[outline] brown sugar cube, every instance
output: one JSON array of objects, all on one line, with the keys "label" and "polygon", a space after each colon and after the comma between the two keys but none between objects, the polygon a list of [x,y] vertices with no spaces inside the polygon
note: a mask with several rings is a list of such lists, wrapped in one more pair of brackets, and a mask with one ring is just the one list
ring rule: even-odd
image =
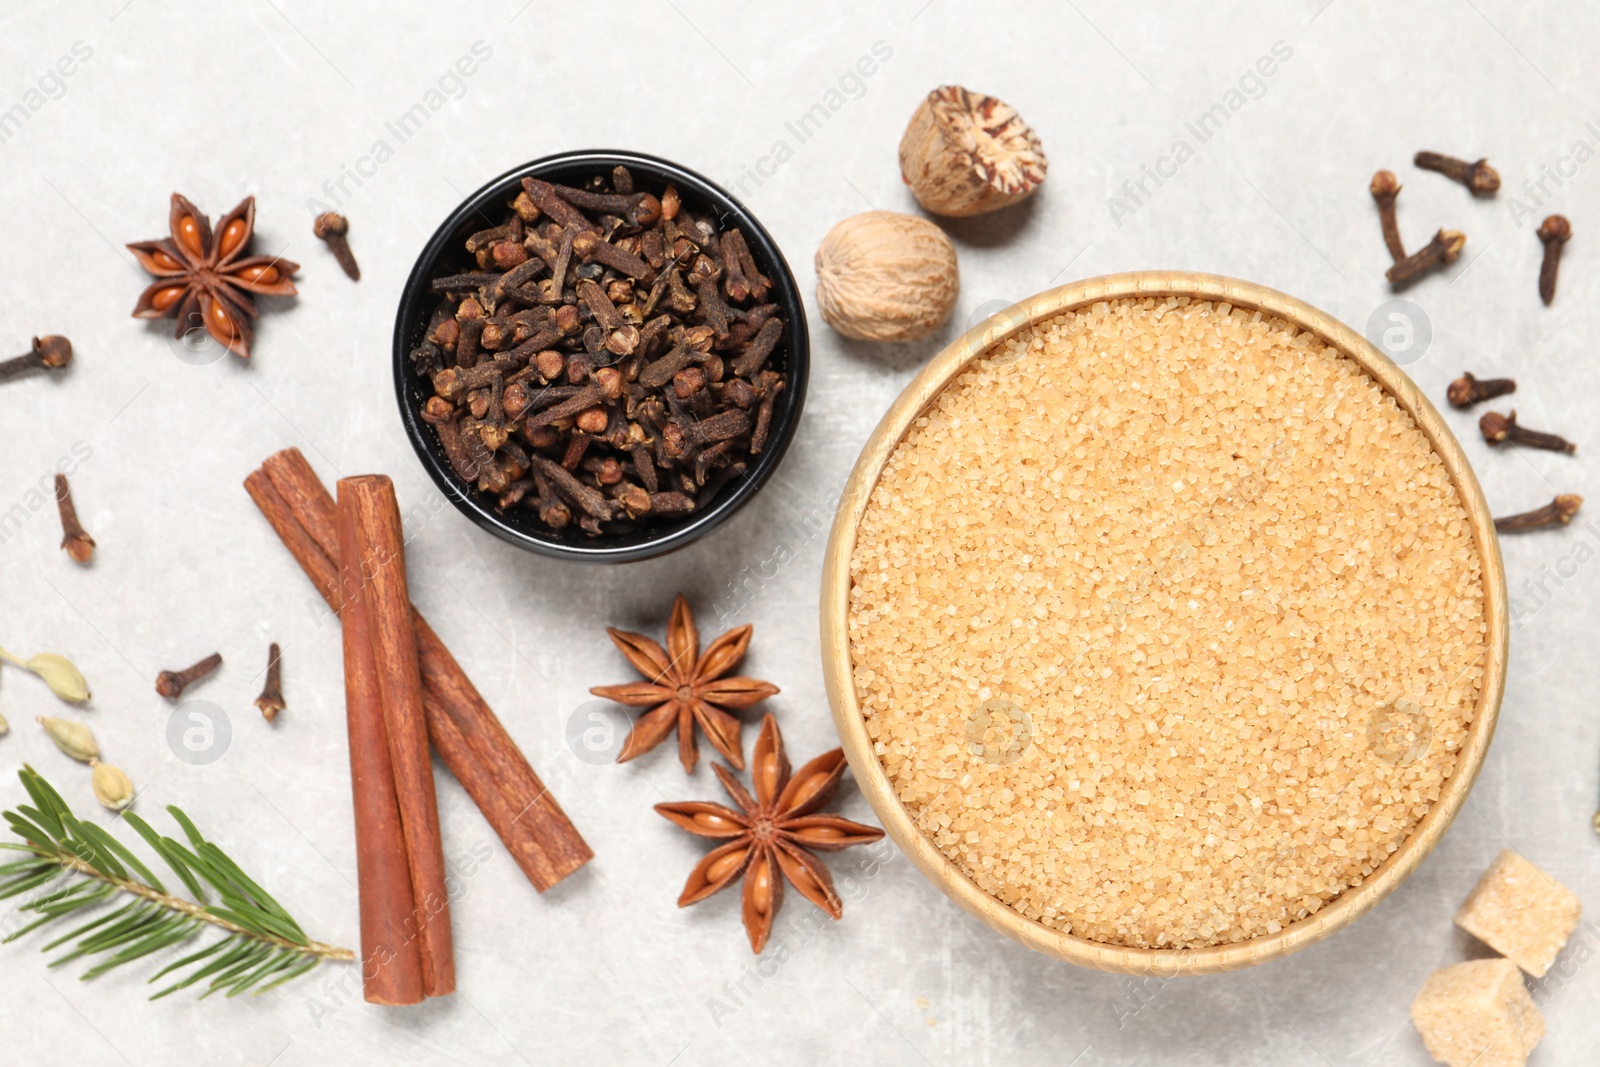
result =
[{"label": "brown sugar cube", "polygon": [[1481,878],[1454,918],[1456,924],[1537,978],[1545,975],[1580,920],[1581,904],[1577,896],[1518,854],[1509,850],[1503,851]]},{"label": "brown sugar cube", "polygon": [[1521,1067],[1546,1031],[1542,1015],[1525,989],[1520,969],[1508,959],[1489,959],[1464,962],[1432,972],[1411,1007],[1413,1021],[1433,1058],[1452,1067]]}]

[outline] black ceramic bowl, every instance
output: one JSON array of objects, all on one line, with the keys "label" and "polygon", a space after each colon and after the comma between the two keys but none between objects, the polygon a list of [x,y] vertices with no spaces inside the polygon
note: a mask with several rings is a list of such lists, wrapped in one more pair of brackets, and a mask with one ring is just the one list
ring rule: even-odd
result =
[{"label": "black ceramic bowl", "polygon": [[[669,161],[638,153],[596,150],[557,154],[518,167],[487,183],[454,210],[428,241],[409,276],[400,301],[393,337],[393,368],[398,405],[410,441],[435,484],[472,522],[509,542],[548,557],[595,562],[625,562],[657,556],[685,546],[708,533],[750,500],[771,477],[791,442],[802,411],[809,370],[809,340],[803,302],[792,273],[769,233],[735,198],[705,177]],[[427,384],[413,372],[408,353],[421,342],[439,297],[429,291],[431,278],[476,268],[463,245],[472,232],[501,224],[524,176],[578,187],[599,173],[606,175],[619,163],[632,171],[638,188],[658,193],[668,182],[675,184],[686,207],[697,213],[715,213],[724,226],[737,226],[744,234],[754,259],[773,284],[772,301],[780,305],[787,330],[768,364],[786,375],[787,383],[776,404],[767,446],[741,479],[730,482],[696,513],[678,520],[644,524],[627,534],[592,536],[573,528],[555,532],[542,525],[532,511],[521,507],[500,512],[493,497],[460,479],[450,466],[434,430],[419,418]]]}]

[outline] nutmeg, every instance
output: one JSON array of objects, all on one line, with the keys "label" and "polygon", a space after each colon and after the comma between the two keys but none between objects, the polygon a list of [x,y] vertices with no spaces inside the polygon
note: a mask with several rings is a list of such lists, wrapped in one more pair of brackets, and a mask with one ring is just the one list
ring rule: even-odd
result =
[{"label": "nutmeg", "polygon": [[1038,137],[1011,106],[997,98],[973,92],[957,85],[939,86],[925,98],[912,117],[899,146],[901,174],[920,204],[931,213],[956,217],[976,215],[1006,207],[1031,195],[1046,178],[1047,160]]},{"label": "nutmeg", "polygon": [[837,224],[825,237],[816,253],[817,297],[824,319],[843,335],[861,340],[902,341],[923,337],[939,328],[952,312],[960,289],[956,252],[948,237],[934,224],[922,218],[885,212],[870,212],[851,217]]}]

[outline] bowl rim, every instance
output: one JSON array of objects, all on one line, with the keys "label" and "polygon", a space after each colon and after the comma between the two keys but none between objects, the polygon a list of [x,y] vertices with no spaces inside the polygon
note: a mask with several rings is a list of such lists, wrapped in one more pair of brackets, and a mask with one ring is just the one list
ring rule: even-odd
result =
[{"label": "bowl rim", "polygon": [[[1280,958],[1325,938],[1370,910],[1411,874],[1441,838],[1465,802],[1492,741],[1504,687],[1510,625],[1504,571],[1492,517],[1466,455],[1435,407],[1408,376],[1356,331],[1306,302],[1261,285],[1218,275],[1176,271],[1140,271],[1085,279],[1035,294],[967,331],[934,357],[890,407],[863,448],[840,499],[825,557],[820,602],[824,679],[835,723],[855,779],[888,833],[917,869],[956,903],[994,929],[1039,952],[1094,969],[1133,975],[1168,977],[1230,971]],[[848,637],[850,566],[859,523],[889,456],[912,424],[954,377],[1000,342],[1063,313],[1110,299],[1184,296],[1258,310],[1309,332],[1357,363],[1409,413],[1442,460],[1467,513],[1481,564],[1486,630],[1485,669],[1476,710],[1453,770],[1437,801],[1399,848],[1364,882],[1343,892],[1314,915],[1245,942],[1191,949],[1145,949],[1090,941],[1030,920],[978,886],[922,834],[897,797],[869,737],[853,686]]]},{"label": "bowl rim", "polygon": [[[810,341],[802,292],[782,251],[760,220],[733,195],[703,175],[681,164],[645,153],[618,149],[582,149],[555,153],[515,166],[483,184],[451,210],[425,243],[406,278],[397,305],[391,352],[394,393],[408,440],[436,487],[474,524],[519,547],[550,558],[593,563],[621,563],[653,558],[683,548],[715,529],[751,500],[776,472],[798,429],[809,379]],[[663,528],[661,534],[614,545],[601,536],[593,544],[542,536],[509,522],[479,497],[474,487],[463,485],[435,444],[431,430],[421,419],[408,394],[413,383],[409,355],[415,323],[429,313],[429,286],[435,267],[471,216],[493,207],[526,177],[540,177],[558,170],[589,166],[599,170],[623,164],[653,179],[673,182],[742,230],[757,260],[770,266],[774,288],[772,298],[786,314],[784,341],[787,350],[786,385],[774,411],[767,446],[739,483],[709,508]],[[484,218],[499,218],[498,210]]]}]

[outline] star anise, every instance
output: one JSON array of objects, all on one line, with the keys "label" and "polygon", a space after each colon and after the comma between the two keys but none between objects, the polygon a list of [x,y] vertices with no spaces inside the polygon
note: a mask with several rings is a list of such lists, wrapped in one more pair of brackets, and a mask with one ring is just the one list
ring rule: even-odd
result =
[{"label": "star anise", "polygon": [[768,682],[743,676],[723,677],[744,658],[753,628],[748,624],[720,635],[700,654],[698,633],[690,606],[681,594],[676,597],[668,624],[666,649],[646,636],[609,627],[607,633],[630,662],[649,681],[591,688],[592,694],[634,707],[652,707],[636,721],[617,760],[624,763],[655,748],[677,726],[680,759],[687,773],[693,772],[699,755],[694,729],[697,722],[714,748],[737,768],[744,769],[740,719],[726,709],[742,710],[780,691]]},{"label": "star anise", "polygon": [[768,713],[752,754],[754,797],[719,763],[712,768],[741,812],[709,801],[655,804],[655,811],[687,830],[705,838],[725,841],[699,861],[689,877],[677,904],[683,908],[711,896],[743,875],[743,919],[752,950],[761,953],[782,902],[784,879],[834,919],[842,918],[842,904],[827,868],[815,854],[879,840],[884,831],[832,815],[812,814],[833,799],[846,765],[842,749],[835,749],[806,763],[792,778],[776,719]]},{"label": "star anise", "polygon": [[252,294],[285,296],[297,293],[291,278],[299,269],[297,264],[277,257],[248,255],[255,219],[254,197],[248,197],[222,218],[214,232],[208,218],[181,194],[173,193],[169,218],[170,238],[128,244],[144,269],[157,279],[141,294],[132,316],[147,319],[177,316],[176,336],[180,337],[198,321],[214,339],[242,358],[249,358],[254,319],[258,314]]}]

